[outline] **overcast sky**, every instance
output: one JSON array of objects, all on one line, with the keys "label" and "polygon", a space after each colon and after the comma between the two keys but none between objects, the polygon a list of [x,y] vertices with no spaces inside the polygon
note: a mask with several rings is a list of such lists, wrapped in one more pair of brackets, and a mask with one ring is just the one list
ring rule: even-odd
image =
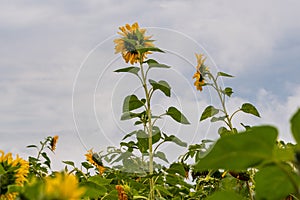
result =
[{"label": "overcast sky", "polygon": [[[115,54],[113,41],[117,36],[118,27],[128,23],[138,22],[140,26],[148,29],[147,34],[152,35],[156,45],[165,50],[167,54],[151,56],[173,67],[163,73],[158,70],[149,73],[152,78],[158,80],[167,80],[172,88],[172,98],[166,98],[157,93],[153,102],[155,112],[162,112],[172,105],[177,106],[189,119],[191,126],[183,126],[166,119],[160,122],[164,131],[177,136],[189,143],[198,143],[204,138],[214,139],[218,137],[216,131],[220,124],[211,124],[207,122],[199,122],[199,118],[204,108],[211,103],[218,106],[215,93],[207,87],[202,93],[195,91],[192,78],[196,61],[194,53],[203,53],[208,57],[207,63],[212,71],[223,71],[235,75],[235,79],[223,79],[224,86],[232,86],[234,93],[228,103],[229,110],[233,111],[247,101],[257,106],[262,118],[241,114],[237,116],[239,120],[235,121],[236,127],[240,121],[249,125],[272,124],[279,128],[281,140],[292,141],[289,128],[289,119],[300,105],[299,57],[300,47],[300,1],[296,0],[208,1],[191,0],[187,1],[112,1],[105,0],[45,1],[1,1],[0,10],[0,94],[1,98],[0,109],[0,149],[27,156],[36,153],[25,148],[28,144],[36,144],[46,136],[60,135],[56,153],[52,157],[58,167],[61,160],[83,161],[86,150],[92,148],[97,151],[105,150],[106,146],[117,145],[123,136],[134,129],[131,121],[120,121],[122,102],[125,96],[134,92],[142,96],[141,90],[133,76],[113,73],[115,69],[127,66],[119,56]],[[186,150],[167,144],[161,149],[167,152],[177,152],[170,155],[171,161]]]}]

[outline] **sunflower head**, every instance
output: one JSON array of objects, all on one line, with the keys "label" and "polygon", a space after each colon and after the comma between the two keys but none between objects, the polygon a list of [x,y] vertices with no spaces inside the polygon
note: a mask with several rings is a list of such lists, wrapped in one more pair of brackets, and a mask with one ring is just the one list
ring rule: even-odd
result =
[{"label": "sunflower head", "polygon": [[52,151],[54,151],[56,148],[56,146],[59,136],[55,135],[55,136],[51,138],[50,145]]},{"label": "sunflower head", "polygon": [[202,91],[202,88],[205,84],[205,77],[209,72],[208,66],[207,68],[204,64],[204,63],[206,59],[203,54],[195,54],[197,60],[197,64],[196,69],[197,70],[193,77],[193,80],[195,77],[196,81],[195,80],[194,84],[196,88],[196,89]]},{"label": "sunflower head", "polygon": [[50,176],[46,177],[45,182],[45,196],[49,198],[50,199],[55,199],[68,200],[72,199],[73,200],[81,199],[81,196],[85,193],[85,189],[81,187],[79,187],[79,183],[75,175],[71,174],[60,173],[56,173],[54,177]]},{"label": "sunflower head", "polygon": [[97,168],[101,176],[103,174],[106,169],[103,165],[103,164],[99,155],[98,154],[93,152],[91,148],[86,155],[85,153],[86,159],[86,160]]},{"label": "sunflower head", "polygon": [[13,199],[16,197],[17,193],[9,193],[8,190],[8,186],[13,185],[22,186],[27,179],[27,176],[29,172],[29,163],[21,158],[17,155],[15,159],[13,159],[13,157],[11,153],[9,153],[5,154],[4,151],[0,150],[0,199]]},{"label": "sunflower head", "polygon": [[141,52],[140,50],[145,48],[154,47],[153,40],[150,40],[151,36],[145,36],[146,29],[140,29],[138,23],[135,23],[131,25],[127,24],[124,26],[119,27],[120,32],[117,33],[121,36],[121,38],[115,39],[114,42],[116,44],[115,49],[115,53],[121,53],[126,63],[130,62],[132,64],[142,61],[147,58],[145,57],[152,52],[148,51],[145,51]]}]

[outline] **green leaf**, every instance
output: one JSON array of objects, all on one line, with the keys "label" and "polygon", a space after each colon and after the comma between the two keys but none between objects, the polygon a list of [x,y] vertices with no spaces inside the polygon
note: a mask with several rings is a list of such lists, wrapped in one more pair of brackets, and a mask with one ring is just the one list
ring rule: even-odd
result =
[{"label": "green leaf", "polygon": [[226,95],[230,97],[233,93],[233,92],[232,88],[228,87],[226,87],[222,92]]},{"label": "green leaf", "polygon": [[173,135],[167,136],[165,133],[164,136],[164,141],[168,141],[173,142],[178,145],[183,147],[187,147],[187,143],[180,140],[180,139]]},{"label": "green leaf", "polygon": [[126,97],[125,98],[123,104],[123,113],[126,112],[128,112],[134,110],[143,106],[145,104],[134,95],[130,95]]},{"label": "green leaf", "polygon": [[218,71],[217,76],[230,77],[235,77],[231,75],[223,72],[219,72]]},{"label": "green leaf", "polygon": [[81,164],[84,168],[88,170],[89,169],[94,167],[94,166],[87,162],[82,162]]},{"label": "green leaf", "polygon": [[18,193],[22,191],[22,186],[14,185],[8,185],[8,193],[18,192],[16,193]]},{"label": "green leaf", "polygon": [[246,113],[248,113],[254,115],[258,117],[260,117],[260,115],[256,108],[251,104],[249,103],[244,103],[241,108],[241,112],[242,111]]},{"label": "green leaf", "polygon": [[298,110],[292,117],[290,121],[291,125],[291,131],[295,140],[299,146],[300,144],[300,109],[298,109]]},{"label": "green leaf", "polygon": [[259,127],[254,127],[249,130],[242,133],[221,137],[215,144],[211,150],[198,162],[196,163],[195,168],[197,170],[217,169],[240,170],[245,170],[250,167],[255,167],[261,163],[265,161],[269,161],[272,159],[274,146],[278,135],[277,129],[273,127],[269,126],[261,126]]},{"label": "green leaf", "polygon": [[102,177],[98,175],[96,175],[89,177],[88,180],[89,181],[93,182],[99,185],[109,185],[111,183],[112,179],[107,179]]},{"label": "green leaf", "polygon": [[211,122],[224,121],[224,120],[226,117],[227,116],[223,116],[219,117],[213,117],[211,118]]},{"label": "green leaf", "polygon": [[163,152],[159,151],[155,153],[154,156],[155,157],[159,158],[164,161],[168,163],[170,162],[168,161],[166,156]]},{"label": "green leaf", "polygon": [[219,113],[219,109],[216,109],[214,106],[210,105],[211,106],[207,106],[203,112],[201,116],[200,121],[202,121]]},{"label": "green leaf", "polygon": [[164,187],[164,186],[156,184],[154,187],[155,190],[157,190],[166,195],[173,196],[173,194]]},{"label": "green leaf", "polygon": [[88,182],[82,182],[78,185],[83,187],[87,190],[86,191],[84,195],[84,197],[87,197],[96,199],[104,195],[107,191],[107,189],[103,186],[90,181],[86,181]]},{"label": "green leaf", "polygon": [[71,166],[75,167],[75,165],[73,161],[62,161],[63,163]]},{"label": "green leaf", "polygon": [[39,148],[35,145],[29,145],[27,146],[25,147],[27,148]]},{"label": "green leaf", "polygon": [[137,73],[141,70],[139,69],[141,68],[137,67],[131,66],[133,67],[128,67],[119,69],[114,71],[115,72],[126,72],[131,73],[137,75],[139,74]]},{"label": "green leaf", "polygon": [[158,63],[156,60],[152,59],[148,59],[147,61],[144,61],[148,64],[149,68],[170,68],[170,66],[163,64]]},{"label": "green leaf", "polygon": [[179,174],[183,177],[185,177],[185,174],[186,172],[182,163],[174,163],[170,165],[169,169],[167,169],[167,172],[171,174]]},{"label": "green leaf", "polygon": [[121,120],[128,120],[134,118],[139,117],[143,114],[142,113],[138,113],[128,112],[124,112],[121,116]]},{"label": "green leaf", "polygon": [[143,47],[135,49],[142,54],[149,51],[155,52],[159,52],[164,53],[164,51],[156,47]]},{"label": "green leaf", "polygon": [[[296,192],[291,181],[289,177],[293,174],[293,169],[287,166],[282,166],[280,167],[273,165],[262,168],[258,171],[255,176],[255,187],[257,200],[258,199],[274,200],[279,199],[277,200],[285,199],[288,195],[293,193]],[[288,175],[287,173],[292,173]]]},{"label": "green leaf", "polygon": [[[139,130],[136,132],[137,140],[138,140],[137,145],[139,149],[142,153],[146,153],[149,148],[149,138],[148,134],[146,134],[143,130]],[[161,132],[159,128],[155,126],[154,126],[152,130],[152,144],[153,144],[157,143],[160,139],[161,137]]]},{"label": "green leaf", "polygon": [[169,107],[166,113],[168,115],[176,121],[183,124],[190,124],[186,117],[176,108],[174,107]]},{"label": "green leaf", "polygon": [[166,96],[170,97],[171,93],[170,90],[171,92],[171,88],[167,82],[162,80],[158,82],[157,82],[153,80],[149,79],[149,82],[152,86],[154,91],[158,89],[163,92]]},{"label": "green leaf", "polygon": [[215,192],[210,196],[207,198],[205,199],[208,200],[238,200],[247,199],[243,197],[232,191],[218,191],[216,192]]},{"label": "green leaf", "polygon": [[122,140],[128,139],[127,138],[132,136],[136,134],[138,132],[136,131],[132,131],[132,132],[126,135]]}]

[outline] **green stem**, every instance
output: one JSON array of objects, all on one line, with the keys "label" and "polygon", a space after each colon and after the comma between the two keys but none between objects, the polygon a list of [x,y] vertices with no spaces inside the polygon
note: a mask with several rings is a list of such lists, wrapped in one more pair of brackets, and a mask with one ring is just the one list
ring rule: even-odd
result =
[{"label": "green stem", "polygon": [[147,128],[149,143],[148,141],[149,147],[149,172],[150,176],[151,176],[149,180],[150,184],[150,194],[149,198],[150,200],[154,200],[155,199],[154,192],[154,181],[152,175],[154,171],[153,162],[153,156],[152,137],[153,133],[152,128],[151,110],[151,106],[150,101],[151,99],[148,88],[147,87],[146,78],[147,78],[144,72],[143,65],[142,66],[143,62],[142,60],[143,56],[142,54],[140,57],[140,65],[142,78],[142,82],[146,98],[146,112],[148,116],[148,124]]},{"label": "green stem", "polygon": [[225,96],[222,97],[222,93],[219,86],[218,85],[217,81],[212,74],[208,73],[209,77],[213,80],[214,86],[213,86],[217,92],[218,95],[221,102],[222,108],[227,120],[227,123],[225,123],[229,126],[230,130],[233,130],[233,126],[231,120],[231,119],[228,114],[225,103]]}]

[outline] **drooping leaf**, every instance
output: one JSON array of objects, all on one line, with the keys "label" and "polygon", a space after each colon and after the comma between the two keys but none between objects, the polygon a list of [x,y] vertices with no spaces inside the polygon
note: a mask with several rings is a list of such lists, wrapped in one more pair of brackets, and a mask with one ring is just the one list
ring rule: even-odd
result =
[{"label": "drooping leaf", "polygon": [[138,132],[136,131],[132,131],[132,132],[128,134],[125,136],[124,137],[122,140],[128,139],[127,138],[132,136],[136,134]]},{"label": "drooping leaf", "polygon": [[164,53],[164,51],[156,47],[140,47],[142,48],[137,48],[137,51],[141,53],[142,54],[149,51],[155,52],[159,52]]},{"label": "drooping leaf", "polygon": [[93,168],[93,165],[89,164],[91,163],[86,162],[82,162],[81,164],[84,168],[88,170],[88,169]]},{"label": "drooping leaf", "polygon": [[296,140],[297,144],[300,145],[300,109],[297,110],[297,111],[292,117],[290,121],[291,125],[291,131],[295,140]]},{"label": "drooping leaf", "polygon": [[232,88],[228,87],[226,87],[222,92],[229,97],[233,94],[233,92]]},{"label": "drooping leaf", "polygon": [[25,147],[27,148],[39,148],[35,145],[29,145],[27,146]]},{"label": "drooping leaf", "polygon": [[180,139],[173,135],[167,136],[165,133],[164,136],[165,137],[164,140],[167,141],[173,142],[178,145],[183,147],[187,147],[187,143],[180,140]]},{"label": "drooping leaf", "polygon": [[168,115],[176,121],[183,124],[190,124],[186,117],[176,108],[174,107],[169,107],[166,113]]},{"label": "drooping leaf", "polygon": [[167,82],[162,80],[158,82],[157,82],[153,80],[149,79],[149,83],[152,85],[153,89],[153,90],[157,90],[157,89],[163,92],[166,96],[170,97],[171,93],[170,90],[171,92],[171,88]]},{"label": "drooping leaf", "polygon": [[252,104],[248,103],[244,103],[241,108],[241,112],[242,110],[243,112],[251,114],[255,116],[260,117],[260,115],[256,108]]},{"label": "drooping leaf", "polygon": [[223,72],[219,72],[218,71],[217,76],[230,77],[235,77],[231,75]]},{"label": "drooping leaf", "polygon": [[210,105],[211,106],[207,106],[203,112],[201,116],[200,121],[202,121],[219,113],[219,109],[216,109],[214,106]]},{"label": "drooping leaf", "polygon": [[123,68],[113,71],[116,72],[126,72],[131,73],[137,75],[139,74],[137,73],[141,70],[139,69],[141,68],[132,66],[130,67]]},{"label": "drooping leaf", "polygon": [[137,98],[137,96],[133,95],[128,95],[130,96],[125,97],[123,104],[123,113],[128,112],[134,110],[143,106],[145,104],[142,101]]},{"label": "drooping leaf", "polygon": [[[255,185],[256,195],[257,199],[275,200],[279,200],[284,199],[290,194],[296,192],[294,188],[290,178],[294,178],[288,176],[293,176],[293,171],[290,167],[291,166],[283,166],[279,167],[275,165],[271,165],[261,169],[256,173],[254,178],[256,183]],[[285,171],[292,174],[292,175],[288,175]]]},{"label": "drooping leaf", "polygon": [[269,126],[262,126],[258,127],[254,127],[249,130],[242,133],[221,137],[215,144],[211,150],[195,165],[195,170],[219,169],[240,170],[244,170],[250,167],[255,167],[259,164],[264,161],[268,161],[273,158],[273,153],[274,145],[276,141],[278,133],[276,128]]},{"label": "drooping leaf", "polygon": [[[136,133],[137,139],[137,145],[139,149],[142,153],[146,153],[149,148],[149,135],[145,133],[146,132],[142,130],[138,130]],[[152,144],[154,144],[158,142],[160,140],[161,136],[161,132],[159,128],[155,126],[152,129]]]},{"label": "drooping leaf", "polygon": [[170,66],[163,64],[158,63],[156,60],[152,59],[147,59],[149,60],[144,61],[148,64],[149,68],[170,68]]},{"label": "drooping leaf", "polygon": [[75,165],[73,161],[62,161],[63,163],[71,166],[75,167]]},{"label": "drooping leaf", "polygon": [[155,157],[159,158],[164,161],[168,163],[170,161],[168,161],[166,156],[163,152],[159,151],[155,153],[154,156]]}]

